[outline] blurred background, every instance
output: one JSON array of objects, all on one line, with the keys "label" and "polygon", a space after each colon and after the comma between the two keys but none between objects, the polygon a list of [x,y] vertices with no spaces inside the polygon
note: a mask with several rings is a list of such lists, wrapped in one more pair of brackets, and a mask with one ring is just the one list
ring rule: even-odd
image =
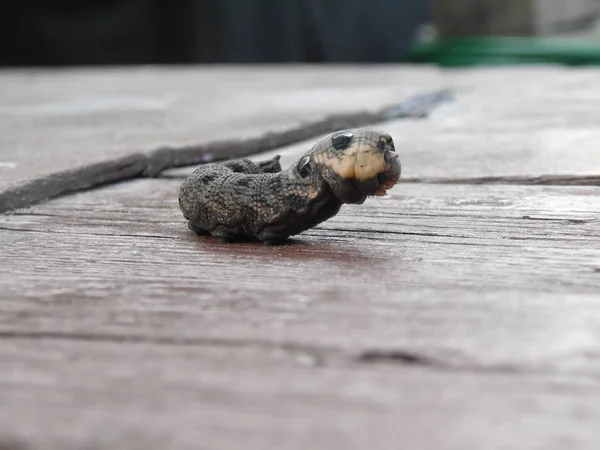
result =
[{"label": "blurred background", "polygon": [[224,63],[367,63],[422,62],[453,66],[549,62],[571,64],[597,64],[600,60],[600,0],[96,0],[4,0],[0,17],[0,64],[5,67],[29,66]]}]

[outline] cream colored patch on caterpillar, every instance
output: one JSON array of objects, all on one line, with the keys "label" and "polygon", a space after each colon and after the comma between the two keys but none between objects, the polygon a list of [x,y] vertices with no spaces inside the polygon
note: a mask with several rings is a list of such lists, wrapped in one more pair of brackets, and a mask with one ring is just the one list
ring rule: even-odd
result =
[{"label": "cream colored patch on caterpillar", "polygon": [[330,156],[326,153],[317,154],[314,158],[316,163],[329,167],[342,178],[347,179],[354,177],[354,169],[355,157],[357,149],[352,147],[347,149],[340,155],[336,155]]},{"label": "cream colored patch on caterpillar", "polygon": [[366,180],[374,178],[379,174],[387,170],[388,166],[384,158],[384,154],[380,152],[375,152],[371,146],[361,146],[356,156],[354,177],[358,180]]},{"label": "cream colored patch on caterpillar", "polygon": [[375,177],[386,170],[388,166],[384,158],[384,154],[376,150],[370,145],[363,144],[359,146],[351,147],[346,150],[339,156],[328,157],[326,153],[317,154],[314,158],[316,163],[329,167],[343,179],[369,180]]}]

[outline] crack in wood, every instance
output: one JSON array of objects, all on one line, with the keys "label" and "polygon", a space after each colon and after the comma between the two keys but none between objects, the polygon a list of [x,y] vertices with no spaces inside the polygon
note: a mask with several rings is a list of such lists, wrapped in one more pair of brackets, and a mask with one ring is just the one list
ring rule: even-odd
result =
[{"label": "crack in wood", "polygon": [[[373,348],[354,351],[331,346],[319,346],[290,342],[275,342],[264,339],[237,339],[233,338],[130,335],[103,333],[48,331],[0,330],[0,340],[45,340],[90,342],[124,344],[147,344],[169,346],[210,347],[259,349],[272,352],[280,352],[303,366],[320,367],[335,365],[349,368],[364,365],[386,365],[407,368],[411,367],[441,371],[464,373],[519,375],[549,375],[557,373],[558,369],[546,361],[540,361],[536,364],[530,365],[513,362],[487,363],[460,353],[455,352],[444,357],[436,357],[426,352],[400,348],[389,349]],[[585,374],[598,377],[594,372]],[[595,270],[600,272],[600,267]]]},{"label": "crack in wood", "polygon": [[[482,185],[489,184],[522,185],[557,186],[600,186],[600,176],[593,175],[583,176],[563,174],[553,175],[543,175],[534,176],[499,176],[454,178],[442,177],[416,177],[402,178],[399,184],[447,184]],[[159,176],[160,179],[173,179],[177,180],[187,178],[190,174],[166,173]]]},{"label": "crack in wood", "polygon": [[50,331],[11,331],[5,330],[0,332],[0,339],[62,340],[90,342],[147,344],[173,346],[210,346],[236,348],[256,348],[272,351],[281,351],[297,359],[300,355],[302,364],[319,367],[336,363],[345,365],[349,364],[388,364],[457,371],[480,372],[513,373],[522,372],[517,367],[507,366],[486,366],[475,364],[454,363],[440,359],[433,358],[424,354],[405,350],[364,350],[357,354],[332,347],[314,346],[283,342],[278,343],[255,339],[251,340],[221,339],[217,338],[128,335],[122,335],[103,333],[68,332]]},{"label": "crack in wood", "polygon": [[536,367],[529,367],[515,363],[494,363],[486,364],[458,354],[450,355],[446,358],[438,358],[425,353],[406,349],[367,349],[356,352],[349,351],[334,347],[315,346],[286,342],[274,342],[259,339],[243,340],[217,338],[131,335],[121,335],[105,333],[68,332],[52,331],[18,331],[2,330],[0,334],[1,339],[57,340],[125,344],[123,343],[162,345],[167,346],[210,346],[228,348],[253,348],[276,352],[282,352],[303,366],[318,367],[333,365],[341,365],[349,367],[357,365],[373,365],[380,364],[403,367],[415,367],[427,369],[465,373],[533,375],[546,375],[556,372],[551,366],[542,364]]},{"label": "crack in wood", "polygon": [[527,215],[523,215],[521,218],[525,220],[540,221],[555,222],[559,222],[567,224],[583,224],[592,223],[597,220],[591,219],[577,219],[569,218],[563,219],[565,218],[556,219],[558,218],[538,217],[534,217]]},{"label": "crack in wood", "polygon": [[369,228],[361,229],[363,228],[350,228],[328,227],[313,227],[318,230],[332,231],[336,231],[348,233],[362,233],[360,234],[369,233],[385,234],[404,235],[414,236],[433,237],[444,237],[448,238],[469,239],[471,236],[452,235],[437,233],[415,232],[411,232],[391,230],[384,230]]},{"label": "crack in wood", "polygon": [[466,373],[493,374],[536,375],[546,375],[555,372],[551,367],[527,367],[522,365],[509,363],[496,363],[486,364],[475,361],[468,361],[458,356],[455,357],[456,361],[451,358],[446,359],[436,358],[423,354],[401,349],[395,349],[391,350],[368,350],[361,352],[355,356],[355,362],[368,365],[379,364],[422,367],[448,371]]},{"label": "crack in wood", "polygon": [[[74,234],[81,236],[115,236],[124,237],[139,238],[162,239],[174,240],[179,239],[176,237],[161,235],[138,234],[100,233],[86,233],[78,232]],[[64,232],[48,229],[34,229],[18,228],[6,227],[0,226],[0,230],[4,231],[15,232],[39,233],[46,234],[68,234]]]},{"label": "crack in wood", "polygon": [[441,361],[436,361],[424,355],[404,350],[393,350],[389,351],[373,350],[368,350],[358,354],[356,361],[360,363],[368,363],[387,362],[405,365],[431,366],[444,365],[439,362]]},{"label": "crack in wood", "polygon": [[0,339],[57,340],[112,343],[127,343],[172,346],[207,346],[237,348],[259,348],[272,351],[282,351],[294,355],[302,355],[310,358],[313,366],[320,366],[324,365],[326,354],[337,353],[338,349],[323,347],[315,347],[295,343],[285,342],[279,343],[256,339],[246,339],[242,340],[214,338],[131,335],[124,335],[105,333],[68,332],[54,331],[36,331],[0,330]]},{"label": "crack in wood", "polygon": [[401,183],[409,184],[463,184],[468,185],[491,184],[530,185],[565,186],[600,186],[600,175],[541,175],[537,176],[497,176],[454,178],[438,177],[423,177],[405,178],[401,179]]}]

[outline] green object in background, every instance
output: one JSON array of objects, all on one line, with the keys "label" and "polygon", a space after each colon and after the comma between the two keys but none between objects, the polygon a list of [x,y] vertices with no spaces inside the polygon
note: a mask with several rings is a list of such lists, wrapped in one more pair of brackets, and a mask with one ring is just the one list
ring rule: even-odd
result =
[{"label": "green object in background", "polygon": [[462,37],[460,38],[448,38],[417,42],[413,45],[409,54],[409,60],[413,62],[431,63],[447,67],[455,67],[481,65],[553,64],[576,65],[600,65],[600,41],[550,38],[496,37]]}]

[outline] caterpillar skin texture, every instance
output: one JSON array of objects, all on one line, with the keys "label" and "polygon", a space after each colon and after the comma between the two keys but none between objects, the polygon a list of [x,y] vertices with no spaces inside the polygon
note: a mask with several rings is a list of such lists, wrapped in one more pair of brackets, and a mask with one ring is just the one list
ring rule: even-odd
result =
[{"label": "caterpillar skin texture", "polygon": [[281,169],[278,156],[270,160],[255,163],[246,159],[241,159],[203,165],[194,171],[180,187],[179,204],[190,230],[200,235],[211,235],[223,243],[238,241],[258,240],[268,245],[287,243],[289,237],[302,232],[336,215],[343,204],[361,204],[370,196],[380,196],[397,183],[401,174],[401,164],[390,135],[375,129],[340,130],[320,140],[296,162],[286,170]]}]

